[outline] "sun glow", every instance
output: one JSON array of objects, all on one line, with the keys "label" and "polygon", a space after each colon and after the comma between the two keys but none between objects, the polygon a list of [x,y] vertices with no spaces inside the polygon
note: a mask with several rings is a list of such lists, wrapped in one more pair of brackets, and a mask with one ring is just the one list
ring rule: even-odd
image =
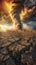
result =
[{"label": "sun glow", "polygon": [[2,31],[6,32],[8,30],[14,30],[18,28],[14,26],[16,25],[7,25],[3,24],[5,25],[1,24],[0,25],[0,31]]}]

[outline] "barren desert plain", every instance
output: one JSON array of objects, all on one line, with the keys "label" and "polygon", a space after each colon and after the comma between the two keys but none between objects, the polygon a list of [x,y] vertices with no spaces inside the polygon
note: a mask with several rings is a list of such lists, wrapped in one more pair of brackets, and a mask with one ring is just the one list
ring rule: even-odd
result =
[{"label": "barren desert plain", "polygon": [[36,31],[32,30],[15,30],[17,31],[12,31],[0,32],[0,65],[36,65]]}]

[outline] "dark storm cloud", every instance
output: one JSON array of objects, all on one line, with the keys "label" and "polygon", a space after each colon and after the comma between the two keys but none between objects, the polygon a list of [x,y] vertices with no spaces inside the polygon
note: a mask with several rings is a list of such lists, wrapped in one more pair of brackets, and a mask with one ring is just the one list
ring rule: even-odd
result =
[{"label": "dark storm cloud", "polygon": [[36,0],[13,0],[13,2],[17,3],[21,3],[27,5],[31,6],[29,5],[35,5],[36,4]]}]

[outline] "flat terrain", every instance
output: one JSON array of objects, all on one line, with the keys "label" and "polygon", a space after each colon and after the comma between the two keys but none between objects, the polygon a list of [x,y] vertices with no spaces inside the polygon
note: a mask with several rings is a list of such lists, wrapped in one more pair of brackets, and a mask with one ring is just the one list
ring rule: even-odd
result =
[{"label": "flat terrain", "polygon": [[15,30],[17,31],[10,31],[4,32],[0,32],[0,65],[36,65],[36,31],[29,31],[25,30],[21,31],[19,30]]}]

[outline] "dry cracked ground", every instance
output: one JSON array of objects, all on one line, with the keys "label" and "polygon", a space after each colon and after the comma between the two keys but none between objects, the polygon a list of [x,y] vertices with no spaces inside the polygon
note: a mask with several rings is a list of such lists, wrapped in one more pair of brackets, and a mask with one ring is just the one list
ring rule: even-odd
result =
[{"label": "dry cracked ground", "polygon": [[18,30],[19,31],[10,31],[4,32],[0,32],[0,65],[36,65],[36,31],[25,31],[27,30],[22,31]]}]

